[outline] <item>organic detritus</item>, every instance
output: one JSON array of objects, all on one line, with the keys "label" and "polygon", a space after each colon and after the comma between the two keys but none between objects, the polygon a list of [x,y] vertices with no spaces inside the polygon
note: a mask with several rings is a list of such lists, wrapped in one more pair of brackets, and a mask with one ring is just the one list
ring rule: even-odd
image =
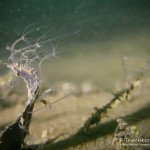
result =
[{"label": "organic detritus", "polygon": [[[30,31],[26,33],[23,33],[21,37],[14,42],[11,46],[6,48],[11,52],[9,59],[9,62],[4,64],[8,67],[8,68],[12,70],[15,75],[23,79],[26,85],[28,93],[28,99],[25,105],[25,109],[24,110],[18,117],[15,121],[5,127],[5,128],[0,134],[0,149],[3,150],[10,150],[13,146],[13,149],[18,150],[20,150],[26,136],[29,132],[29,126],[32,118],[32,114],[35,102],[38,97],[38,91],[40,86],[40,82],[39,77],[36,70],[32,67],[32,63],[37,60],[41,62],[40,64],[47,58],[53,55],[50,54],[45,57],[44,55],[42,59],[40,56],[41,51],[41,47],[45,47],[43,46],[49,42],[47,41],[42,41],[45,40],[45,37],[42,37],[38,39],[38,40],[31,44],[28,40],[27,41],[26,35],[33,31]],[[24,42],[28,45],[21,48],[20,49],[22,41],[23,42]]]}]

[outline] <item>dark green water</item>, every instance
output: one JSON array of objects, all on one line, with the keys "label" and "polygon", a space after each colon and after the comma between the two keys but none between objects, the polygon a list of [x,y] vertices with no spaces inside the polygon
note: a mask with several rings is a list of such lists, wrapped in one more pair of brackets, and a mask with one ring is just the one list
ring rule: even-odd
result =
[{"label": "dark green water", "polygon": [[[117,53],[121,53],[121,57],[128,56],[136,54],[136,56],[144,53],[148,56],[150,49],[150,0],[1,0],[0,3],[0,59],[5,58],[3,59],[7,60],[8,51],[6,50],[6,46],[9,46],[16,40],[20,37],[26,27],[30,25],[30,30],[34,29],[38,29],[38,31],[31,34],[29,34],[27,38],[33,38],[36,40],[40,36],[48,32],[48,38],[55,38],[54,44],[58,45],[58,49],[61,48],[66,51],[60,54],[62,56],[57,60],[62,62],[61,64],[65,63],[63,69],[70,70],[66,66],[70,64],[75,64],[69,67],[77,68],[77,72],[79,72],[89,64],[91,65],[91,69],[89,69],[89,72],[92,72],[93,67],[97,67],[96,70],[100,70],[99,65],[100,63],[99,58],[104,56],[100,53],[108,53],[113,55]],[[69,59],[61,61],[61,58],[66,57],[67,59],[67,55]],[[81,66],[80,71],[78,70],[77,66]],[[81,61],[86,65],[81,65]],[[115,63],[120,63],[117,59]],[[75,73],[71,71],[71,76]],[[85,75],[89,74],[87,71]],[[98,74],[96,78],[99,78]],[[107,62],[109,62],[110,58]],[[97,73],[93,74],[96,75]],[[84,72],[83,75],[84,78]]]},{"label": "dark green water", "polygon": [[138,31],[142,28],[149,29],[150,21],[150,0],[1,0],[0,3],[0,48],[5,48],[6,44],[15,40],[28,25],[35,23],[37,27],[41,28],[41,34],[48,31],[55,34],[51,37],[65,35],[71,35],[72,42],[89,42],[94,40],[98,40],[103,41],[113,38],[119,34],[124,34]]}]

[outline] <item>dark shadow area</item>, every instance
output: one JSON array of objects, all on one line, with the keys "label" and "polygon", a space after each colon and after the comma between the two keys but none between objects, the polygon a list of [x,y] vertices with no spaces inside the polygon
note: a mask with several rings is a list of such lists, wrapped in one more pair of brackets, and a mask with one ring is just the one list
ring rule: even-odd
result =
[{"label": "dark shadow area", "polygon": [[[59,141],[55,143],[51,144],[45,146],[44,149],[59,150],[68,149],[66,148],[72,147],[88,142],[107,135],[113,134],[116,128],[117,124],[116,120],[111,120],[111,121],[98,125],[89,130],[90,131],[86,134],[84,133],[80,134],[76,133],[75,134],[71,136],[66,139]],[[125,116],[125,120],[127,118],[138,118],[138,119],[134,121],[134,125],[135,124],[145,119],[150,118],[150,105],[149,105],[129,115]]]},{"label": "dark shadow area", "polygon": [[11,123],[12,122],[7,122],[9,123],[1,124],[0,125],[0,133],[3,129],[4,131],[4,129],[7,125]]}]

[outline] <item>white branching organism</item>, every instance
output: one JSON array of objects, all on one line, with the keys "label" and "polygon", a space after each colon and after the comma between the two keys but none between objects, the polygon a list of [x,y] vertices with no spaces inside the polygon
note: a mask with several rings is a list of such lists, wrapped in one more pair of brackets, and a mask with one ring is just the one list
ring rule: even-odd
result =
[{"label": "white branching organism", "polygon": [[[44,60],[48,58],[56,55],[56,53],[55,48],[53,43],[53,39],[50,39],[46,36],[48,36],[48,33],[43,35],[37,39],[36,40],[32,39],[29,39],[26,37],[34,31],[39,30],[39,28],[31,30],[32,31],[25,31],[31,26],[28,26],[23,33],[20,38],[15,41],[10,47],[8,46],[5,48],[10,51],[11,55],[9,57],[9,63],[15,63],[23,65],[24,67],[28,69],[29,66],[33,66],[32,65],[35,61],[36,63],[41,65],[42,64]],[[52,52],[50,53],[48,49],[51,49],[52,47]]]},{"label": "white branching organism", "polygon": [[[15,150],[20,150],[21,146],[24,142],[25,137],[28,133],[29,126],[31,121],[32,115],[33,110],[36,99],[38,99],[38,91],[40,86],[40,82],[39,77],[35,68],[35,64],[39,64],[40,68],[44,61],[50,57],[56,56],[56,54],[52,40],[47,38],[46,34],[41,36],[41,37],[36,40],[32,39],[30,40],[26,37],[34,31],[39,30],[39,28],[33,30],[27,31],[33,25],[31,25],[26,28],[21,37],[14,42],[11,46],[6,49],[10,51],[9,62],[4,64],[8,65],[6,66],[9,68],[18,76],[24,80],[26,84],[28,92],[28,99],[26,103],[25,108],[21,115],[12,123],[7,126],[6,127],[0,134],[0,149],[3,149],[8,150],[12,148],[12,145]],[[51,48],[51,44],[53,48],[53,49],[52,53],[48,52],[47,48]]]}]

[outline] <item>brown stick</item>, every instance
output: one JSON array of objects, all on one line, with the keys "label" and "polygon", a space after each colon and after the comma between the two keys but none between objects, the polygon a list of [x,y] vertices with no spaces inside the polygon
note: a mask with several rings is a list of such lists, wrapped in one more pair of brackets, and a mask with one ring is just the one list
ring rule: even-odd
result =
[{"label": "brown stick", "polygon": [[35,101],[37,97],[37,93],[39,88],[39,79],[37,74],[35,70],[31,68],[26,69],[24,66],[16,64],[12,64],[7,66],[11,69],[12,69],[15,74],[21,77],[25,81],[28,91],[28,101],[26,102],[25,109],[19,117],[12,123],[7,126],[6,127],[0,134],[0,150],[12,150],[10,149],[20,150],[21,148],[21,146],[24,142],[24,140],[28,132],[30,123],[31,122],[32,114],[31,112],[33,111]]}]

